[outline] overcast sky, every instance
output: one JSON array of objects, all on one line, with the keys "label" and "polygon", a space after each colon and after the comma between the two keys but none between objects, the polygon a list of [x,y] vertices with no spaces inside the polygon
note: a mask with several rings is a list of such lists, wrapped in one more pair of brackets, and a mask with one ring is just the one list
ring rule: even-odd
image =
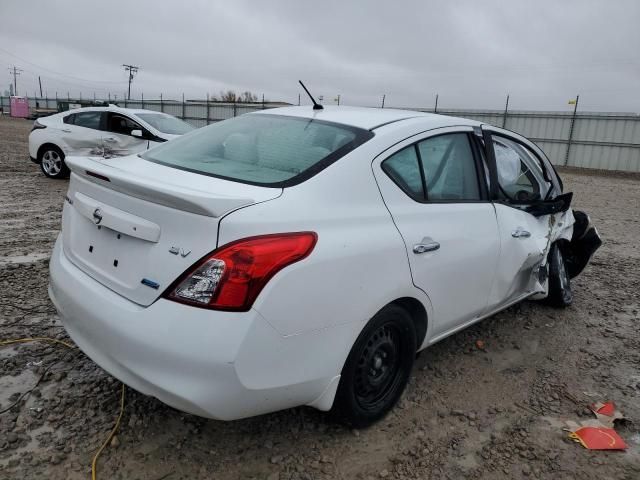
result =
[{"label": "overcast sky", "polygon": [[18,78],[18,93],[33,95],[38,89],[38,75],[42,76],[43,92],[65,96],[107,96],[107,91],[121,99],[127,88],[127,74],[120,64],[127,63],[141,66],[132,86],[132,97],[177,98],[184,92],[187,98],[201,98],[224,89],[247,90],[271,100],[298,101],[298,79],[303,79],[316,96],[323,95],[328,104],[339,94],[343,104],[375,106],[386,93],[386,106],[432,107],[437,93],[442,108],[502,108],[509,92],[511,109],[569,110],[568,100],[580,94],[580,110],[640,111],[640,0],[556,0],[392,1],[276,0],[272,1],[140,0],[94,2],[78,0],[0,0],[0,63],[4,68],[0,91],[7,90],[12,79],[7,68],[14,65],[24,70]]}]

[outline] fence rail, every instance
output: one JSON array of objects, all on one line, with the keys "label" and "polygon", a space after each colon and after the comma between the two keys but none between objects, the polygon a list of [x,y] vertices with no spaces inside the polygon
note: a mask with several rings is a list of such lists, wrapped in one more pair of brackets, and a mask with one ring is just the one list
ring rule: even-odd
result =
[{"label": "fence rail", "polygon": [[[468,118],[514,131],[529,138],[540,146],[554,164],[585,168],[640,172],[640,116],[626,113],[480,110],[440,109],[438,114]],[[106,100],[122,107],[153,110],[168,113],[199,127],[246,113],[278,106],[270,103],[225,103],[209,101],[179,101],[141,98],[133,100]],[[60,98],[29,98],[29,105],[33,114],[38,109],[57,110],[60,102],[74,102],[74,99]],[[6,114],[10,109],[9,97],[0,97],[0,105]],[[428,109],[411,108],[418,111],[433,111]]]}]

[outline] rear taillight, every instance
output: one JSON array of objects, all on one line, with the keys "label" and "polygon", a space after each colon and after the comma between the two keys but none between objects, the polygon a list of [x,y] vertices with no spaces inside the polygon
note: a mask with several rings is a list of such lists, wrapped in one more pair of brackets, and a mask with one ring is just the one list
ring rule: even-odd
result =
[{"label": "rear taillight", "polygon": [[199,261],[176,281],[164,294],[166,298],[179,302],[201,307],[221,310],[248,311],[260,292],[269,280],[278,272],[287,266],[303,259],[311,253],[317,241],[317,235],[313,232],[295,232],[260,236],[243,239],[230,243],[214,251]]},{"label": "rear taillight", "polygon": [[46,128],[46,125],[44,125],[37,120],[35,120],[32,127],[32,131],[39,129],[43,129]]}]

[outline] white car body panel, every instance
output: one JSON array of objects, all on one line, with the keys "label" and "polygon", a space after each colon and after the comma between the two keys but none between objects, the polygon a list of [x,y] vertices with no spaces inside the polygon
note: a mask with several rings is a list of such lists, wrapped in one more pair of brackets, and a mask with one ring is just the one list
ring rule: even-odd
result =
[{"label": "white car body panel", "polygon": [[[115,106],[107,107],[90,107],[70,110],[49,116],[40,118],[36,121],[47,128],[33,130],[29,136],[29,152],[31,159],[38,159],[38,153],[41,147],[46,144],[52,144],[61,149],[66,156],[123,156],[143,152],[165,141],[179,137],[179,135],[165,133],[160,131],[136,115],[143,113],[162,113],[157,111],[122,108]],[[142,126],[161,141],[150,140],[113,132],[89,128],[62,122],[65,117],[72,114],[83,112],[109,112],[122,115]]]},{"label": "white car body panel", "polygon": [[[546,290],[538,280],[552,240],[571,237],[573,215],[569,212],[536,218],[522,210],[487,201],[463,203],[415,203],[380,168],[381,161],[404,146],[441,131],[471,131],[479,122],[416,112],[340,107],[311,112],[308,106],[260,112],[251,115],[285,115],[317,118],[375,130],[374,137],[303,183],[283,188],[270,188],[201,175],[153,163],[135,156],[112,158],[68,157],[72,175],[63,215],[63,227],[51,259],[50,295],[71,337],[97,363],[124,382],[179,409],[218,419],[240,418],[303,404],[330,410],[346,357],[365,324],[384,306],[401,299],[418,303],[427,315],[426,333],[418,341],[422,348],[518,300]],[[248,312],[226,312],[193,307],[168,300],[160,295],[196,261],[218,247],[242,238],[273,233],[315,231],[319,240],[310,256],[279,271],[265,286]],[[426,236],[441,243],[440,250],[416,256],[411,247]],[[519,227],[532,233],[528,238],[514,238],[511,233]],[[151,288],[140,279],[150,279],[159,286]],[[96,223],[96,208],[102,220]]]}]

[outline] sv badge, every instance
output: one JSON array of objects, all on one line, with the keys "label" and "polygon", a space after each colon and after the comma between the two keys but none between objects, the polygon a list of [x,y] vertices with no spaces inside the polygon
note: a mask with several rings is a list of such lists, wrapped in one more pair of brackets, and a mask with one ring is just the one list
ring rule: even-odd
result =
[{"label": "sv badge", "polygon": [[169,249],[169,253],[173,254],[174,255],[179,255],[184,258],[188,256],[191,252],[189,249],[189,251],[185,251],[184,249],[177,247],[173,246]]}]

